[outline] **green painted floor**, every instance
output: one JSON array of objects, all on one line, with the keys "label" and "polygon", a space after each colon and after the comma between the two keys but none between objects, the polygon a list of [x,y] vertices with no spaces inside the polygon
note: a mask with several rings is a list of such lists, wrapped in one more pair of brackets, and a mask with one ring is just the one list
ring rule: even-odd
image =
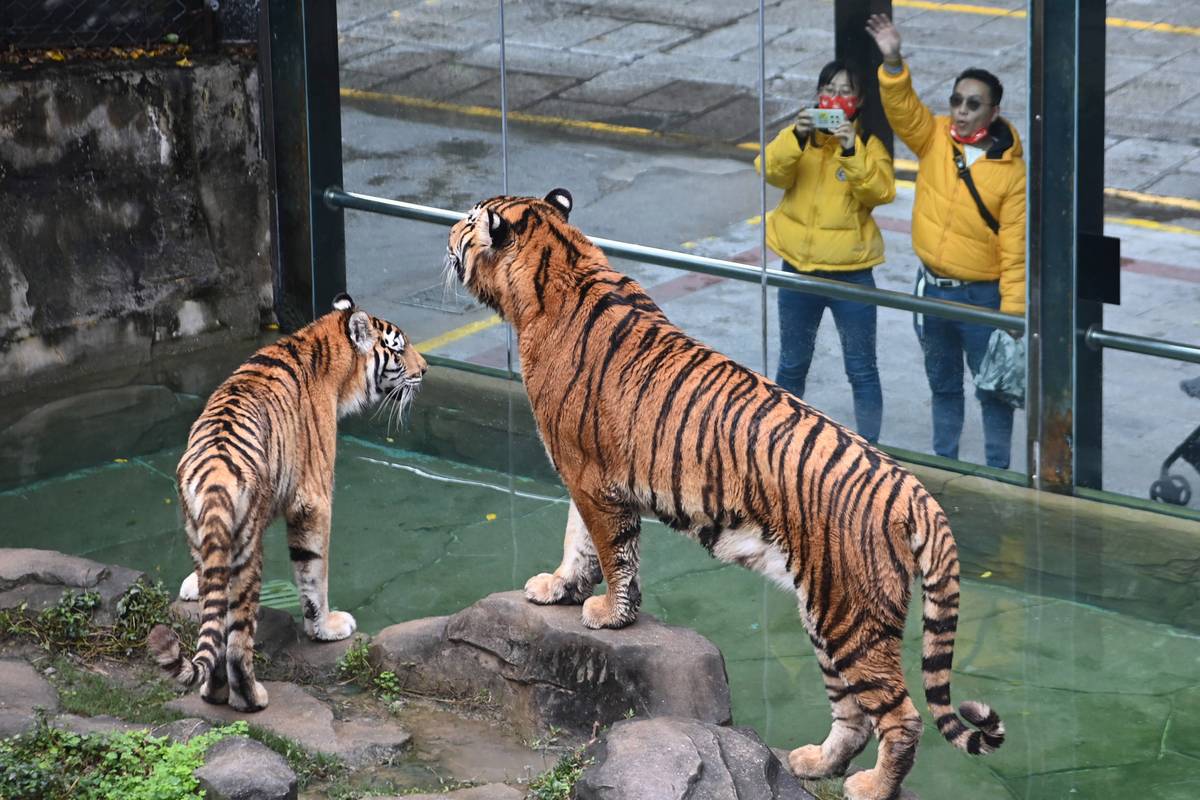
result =
[{"label": "green painted floor", "polygon": [[[1013,534],[995,535],[989,513],[1003,518],[1002,502],[992,509],[949,509],[965,554],[963,598],[952,690],[956,702],[972,698],[991,703],[1008,725],[1008,741],[1000,753],[975,758],[950,748],[929,724],[908,786],[924,800],[975,798],[1200,798],[1200,637],[1167,625],[1075,602],[1072,596],[1090,597],[1085,580],[1036,582],[1027,576],[1079,574],[1077,562],[1090,558],[1077,547],[1057,546],[1054,525],[1020,525],[1024,536],[1045,539],[1048,546],[1012,546]],[[339,452],[331,572],[332,603],[355,614],[362,630],[372,632],[395,622],[456,611],[490,592],[520,588],[528,576],[557,565],[567,508],[562,488],[346,438]],[[820,677],[791,597],[747,571],[711,560],[702,549],[656,524],[646,524],[643,537],[643,610],[668,623],[694,628],[718,644],[726,657],[736,724],[754,726],[772,746],[788,748],[823,738],[829,720]],[[174,588],[191,566],[176,510],[173,475],[178,450],[107,465],[0,493],[0,545],[54,549],[142,569]],[[1188,566],[1157,575],[1167,588],[1147,597],[1144,581],[1102,581],[1108,607],[1154,609],[1142,616],[1171,620],[1183,609],[1163,608],[1164,598],[1193,595],[1196,569]],[[281,525],[267,537],[267,579],[291,580]],[[910,619],[906,652],[909,686],[920,686],[919,616]],[[1152,539],[1140,539],[1129,561],[1155,562]],[[1013,587],[1050,585],[1057,596],[1045,596]],[[1030,556],[1073,560],[1071,564],[1029,563]],[[873,748],[857,762],[869,767]]]}]

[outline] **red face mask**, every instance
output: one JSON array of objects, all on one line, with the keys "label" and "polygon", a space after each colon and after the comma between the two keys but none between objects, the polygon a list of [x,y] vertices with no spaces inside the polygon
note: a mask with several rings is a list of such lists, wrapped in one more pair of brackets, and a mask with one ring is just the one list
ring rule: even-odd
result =
[{"label": "red face mask", "polygon": [[832,95],[820,94],[818,100],[818,107],[823,109],[840,108],[845,114],[847,118],[852,120],[857,114],[859,110],[859,99],[855,97],[831,96]]},{"label": "red face mask", "polygon": [[989,127],[988,125],[983,126],[973,133],[967,136],[960,136],[955,125],[951,123],[950,128],[950,132],[953,139],[960,144],[966,144],[973,145],[977,143],[987,136]]}]

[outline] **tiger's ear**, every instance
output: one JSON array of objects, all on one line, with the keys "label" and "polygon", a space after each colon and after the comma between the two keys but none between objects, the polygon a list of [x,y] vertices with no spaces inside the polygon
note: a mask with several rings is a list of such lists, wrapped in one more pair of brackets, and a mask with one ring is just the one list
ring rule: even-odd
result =
[{"label": "tiger's ear", "polygon": [[486,247],[497,248],[507,243],[511,233],[511,226],[505,219],[492,209],[488,208],[480,219],[478,235],[480,243]]},{"label": "tiger's ear", "polygon": [[355,347],[361,352],[365,353],[370,351],[374,345],[376,336],[369,316],[366,312],[356,311],[349,318],[347,322],[347,330],[349,338]]},{"label": "tiger's ear", "polygon": [[343,311],[354,307],[354,302],[348,293],[342,292],[335,297],[332,303],[332,307],[336,310]]},{"label": "tiger's ear", "polygon": [[556,188],[547,194],[544,199],[561,213],[564,219],[569,219],[569,215],[573,207],[573,198],[569,191],[563,188]]}]

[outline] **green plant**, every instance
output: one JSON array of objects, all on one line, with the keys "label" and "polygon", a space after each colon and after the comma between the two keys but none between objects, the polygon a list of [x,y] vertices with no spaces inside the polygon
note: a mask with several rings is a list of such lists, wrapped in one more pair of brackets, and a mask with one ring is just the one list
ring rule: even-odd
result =
[{"label": "green plant", "polygon": [[238,722],[209,731],[186,742],[171,742],[165,737],[154,737],[144,730],[105,734],[78,734],[49,726],[43,716],[33,731],[0,741],[0,796],[14,800],[75,800],[199,800],[202,796],[192,772],[203,764],[204,754],[213,743],[231,735],[245,735],[246,723]]},{"label": "green plant", "polygon": [[314,783],[334,780],[345,775],[348,771],[345,763],[335,756],[319,753],[314,754],[306,751],[295,741],[256,726],[249,726],[247,735],[283,756],[297,777],[298,788],[302,789]]},{"label": "green plant", "polygon": [[177,696],[174,687],[160,679],[157,671],[144,675],[142,680],[135,685],[127,686],[116,684],[103,676],[81,669],[64,657],[55,659],[53,681],[58,692],[63,710],[83,716],[107,715],[142,724],[160,724],[181,718],[182,714],[166,709],[164,704]]},{"label": "green plant", "polygon": [[371,686],[376,672],[369,659],[369,648],[368,641],[364,637],[358,636],[337,663],[337,675],[345,682],[354,684],[368,690]]},{"label": "green plant", "polygon": [[529,784],[530,791],[528,797],[534,800],[569,800],[575,785],[582,775],[584,770],[592,763],[592,759],[583,757],[584,748],[581,747],[562,756],[553,768],[535,777]]},{"label": "green plant", "polygon": [[57,603],[36,614],[31,614],[26,604],[0,612],[0,634],[32,639],[48,652],[55,653],[69,650],[85,659],[100,657],[127,657],[143,648],[147,633],[157,624],[165,624],[174,628],[184,641],[195,641],[197,628],[194,623],[179,620],[170,613],[171,596],[159,582],[152,585],[143,582],[133,584],[116,604],[116,622],[110,626],[98,625],[91,616],[101,605],[100,595],[95,592],[64,591]]},{"label": "green plant", "polygon": [[375,676],[372,682],[372,687],[376,695],[384,702],[392,702],[401,692],[401,688],[399,680],[395,673],[389,670],[381,672]]},{"label": "green plant", "polygon": [[547,734],[543,737],[537,737],[531,740],[527,740],[525,743],[530,749],[544,751],[558,744],[559,739],[563,731],[555,726],[550,724]]}]

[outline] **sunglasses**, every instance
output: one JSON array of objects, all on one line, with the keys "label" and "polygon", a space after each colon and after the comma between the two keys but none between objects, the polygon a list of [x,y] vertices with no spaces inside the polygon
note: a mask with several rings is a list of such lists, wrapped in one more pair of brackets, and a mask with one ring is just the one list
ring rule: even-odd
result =
[{"label": "sunglasses", "polygon": [[968,110],[972,112],[976,111],[984,105],[992,105],[994,104],[984,102],[977,97],[964,98],[962,95],[956,92],[951,95],[949,99],[949,104],[951,108],[957,108],[965,103]]}]

